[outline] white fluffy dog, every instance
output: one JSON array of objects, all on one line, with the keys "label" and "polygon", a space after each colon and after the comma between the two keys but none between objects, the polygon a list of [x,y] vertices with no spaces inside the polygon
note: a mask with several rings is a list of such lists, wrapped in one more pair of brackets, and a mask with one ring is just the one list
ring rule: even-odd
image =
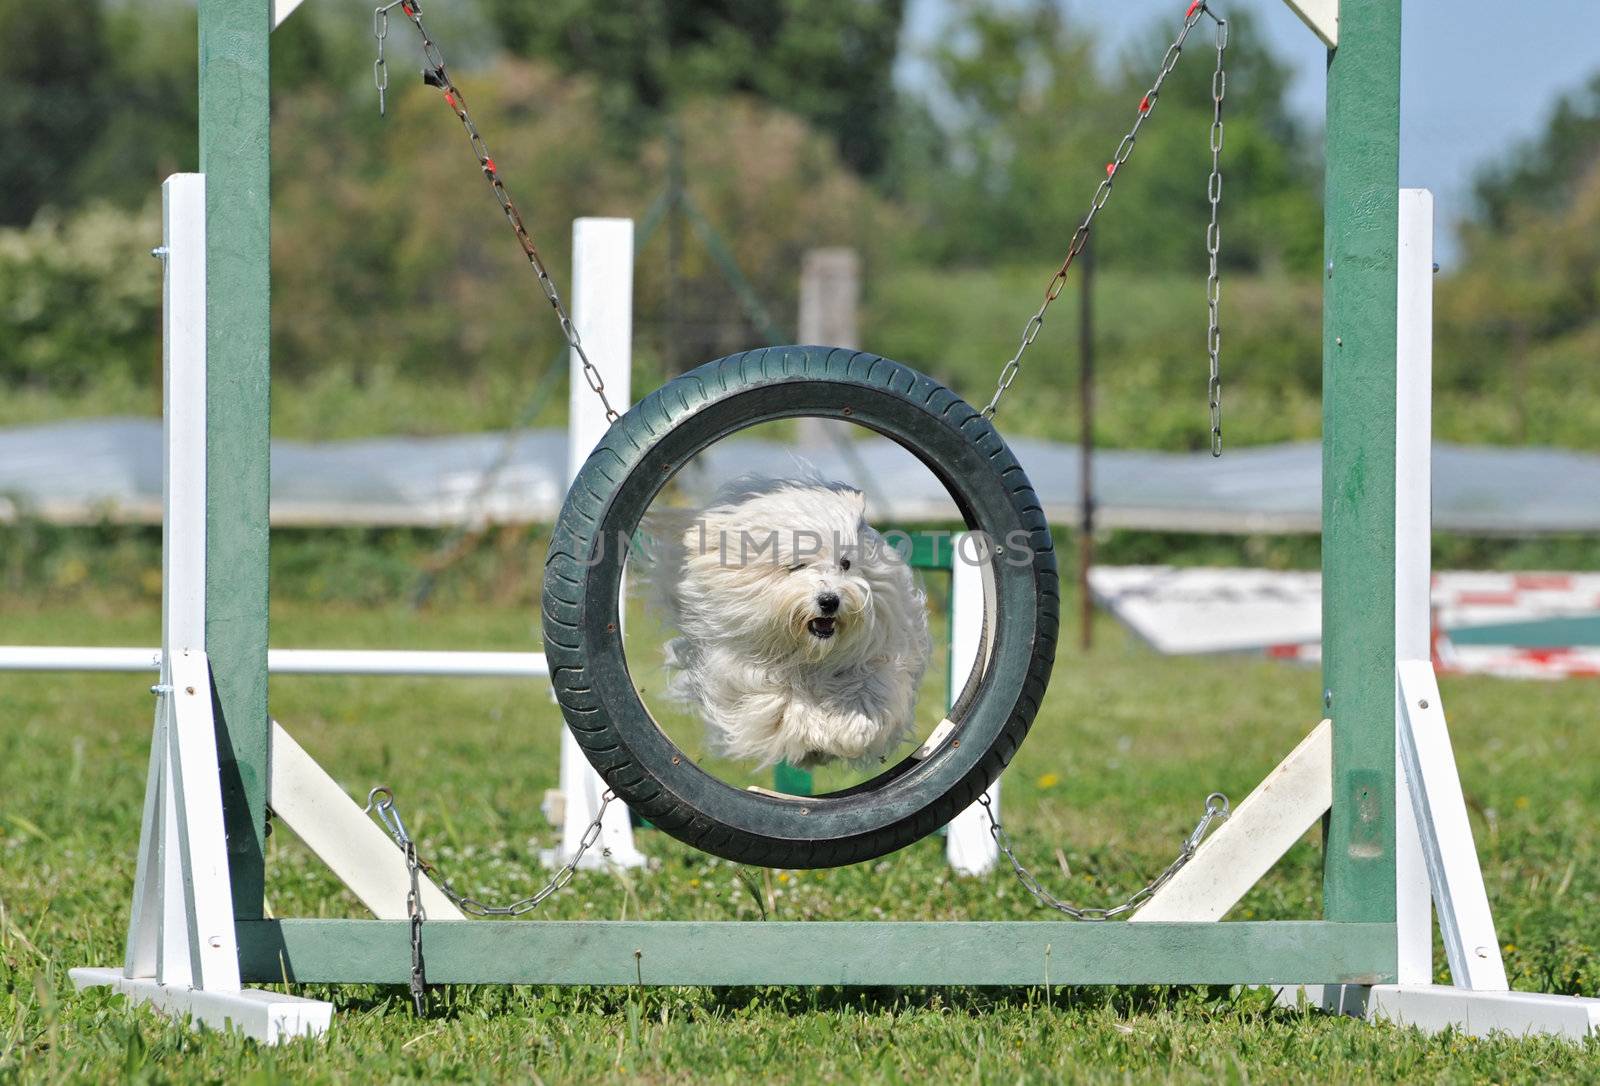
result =
[{"label": "white fluffy dog", "polygon": [[906,561],[864,522],[864,496],[853,488],[816,479],[743,478],[728,486],[684,528],[671,529],[655,574],[678,637],[668,643],[669,695],[699,711],[714,752],[765,766],[782,760],[803,768],[838,760],[862,765],[882,760],[913,732],[916,697],[931,651],[924,597]]}]

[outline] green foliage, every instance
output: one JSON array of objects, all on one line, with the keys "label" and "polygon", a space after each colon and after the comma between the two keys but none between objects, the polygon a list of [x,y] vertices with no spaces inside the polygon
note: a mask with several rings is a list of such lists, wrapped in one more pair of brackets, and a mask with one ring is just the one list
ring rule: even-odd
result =
[{"label": "green foliage", "polygon": [[66,217],[43,212],[25,229],[0,229],[0,386],[36,385],[71,392],[99,379],[116,382],[128,378],[159,387],[160,364],[159,315],[161,300],[161,269],[148,253],[161,239],[159,201],[147,203],[142,211],[133,214],[101,201]]},{"label": "green foliage", "polygon": [[1489,436],[1488,440],[1565,444],[1572,429],[1594,433],[1600,418],[1592,401],[1581,393],[1594,388],[1594,362],[1600,355],[1600,158],[1594,158],[1585,172],[1567,182],[1567,200],[1551,209],[1534,200],[1508,211],[1505,226],[1470,225],[1463,231],[1467,257],[1460,271],[1440,286],[1438,360],[1435,365],[1436,384],[1476,397],[1481,405],[1503,405],[1511,427]]},{"label": "green foliage", "polygon": [[0,190],[6,197],[0,204],[0,225],[27,224],[41,205],[60,195],[63,177],[93,148],[105,120],[97,96],[85,90],[99,85],[108,54],[98,0],[64,0],[46,5],[33,0],[0,0],[0,36],[8,59],[7,92],[0,96]]},{"label": "green foliage", "polygon": [[643,4],[611,5],[572,0],[534,6],[518,0],[483,0],[508,49],[549,60],[569,71],[595,76],[602,88],[602,115],[631,143],[657,131],[663,117],[689,97],[751,94],[804,119],[832,137],[845,161],[860,174],[875,173],[888,156],[895,99],[892,71],[905,7],[904,0],[786,0],[774,3],[744,3],[725,0],[651,0]]},{"label": "green foliage", "polygon": [[[1176,29],[1176,20],[1161,20],[1111,77],[1099,73],[1095,41],[1048,3],[1006,7],[968,0],[952,33],[935,51],[933,62],[953,106],[942,143],[924,149],[915,173],[900,180],[926,228],[921,247],[929,259],[953,263],[1060,259],[1157,69]],[[1288,68],[1263,45],[1247,12],[1235,17],[1228,54],[1222,234],[1224,263],[1231,268],[1305,271],[1315,266],[1321,243],[1316,161],[1303,131],[1287,112]],[[1160,271],[1203,268],[1214,56],[1209,24],[1202,21],[1157,100],[1093,236],[1102,263]]]},{"label": "green foliage", "polygon": [[1476,221],[1493,230],[1505,229],[1531,213],[1554,213],[1575,198],[1579,188],[1600,161],[1600,71],[1581,90],[1559,99],[1538,138],[1511,149],[1505,162],[1490,163],[1475,185]]}]

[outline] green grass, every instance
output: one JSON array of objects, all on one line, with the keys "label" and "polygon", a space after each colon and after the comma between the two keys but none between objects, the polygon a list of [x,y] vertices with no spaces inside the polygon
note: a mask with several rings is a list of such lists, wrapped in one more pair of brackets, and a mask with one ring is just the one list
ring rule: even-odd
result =
[{"label": "green grass", "polygon": [[[67,968],[119,961],[131,883],[152,700],[141,677],[0,675],[0,1080],[721,1082],[782,1081],[1550,1081],[1600,1078],[1600,1045],[1433,1036],[1274,1007],[1262,991],[1231,989],[449,989],[438,992],[429,1018],[416,1021],[400,988],[303,986],[296,991],[336,1001],[335,1029],[326,1041],[267,1052],[231,1036],[191,1033],[103,994],[72,993]],[[1118,899],[1167,862],[1213,787],[1240,799],[1316,721],[1318,675],[1254,658],[1158,659],[1105,621],[1092,660],[1065,652],[1040,719],[1007,778],[1005,808],[1019,851],[1059,894],[1092,903]],[[556,836],[538,812],[543,789],[555,785],[559,716],[542,686],[507,682],[277,678],[272,687],[274,713],[353,795],[380,781],[393,785],[424,854],[485,899],[519,896],[541,880],[533,857]],[[1442,686],[1513,985],[1600,995],[1600,798],[1592,683],[1534,684],[1446,676]],[[1008,874],[968,881],[950,877],[935,839],[874,863],[825,872],[745,871],[643,830],[640,843],[660,867],[624,878],[584,873],[537,914],[550,918],[863,919],[1047,919]],[[376,608],[280,600],[273,618],[276,645],[524,648],[534,643],[531,612],[521,607]],[[17,643],[152,643],[159,605],[134,599],[68,605],[11,594],[0,617],[0,640]],[[355,902],[280,825],[269,846],[269,905],[276,915],[361,916]],[[1236,910],[1239,918],[1317,917],[1319,845],[1309,837]]]}]

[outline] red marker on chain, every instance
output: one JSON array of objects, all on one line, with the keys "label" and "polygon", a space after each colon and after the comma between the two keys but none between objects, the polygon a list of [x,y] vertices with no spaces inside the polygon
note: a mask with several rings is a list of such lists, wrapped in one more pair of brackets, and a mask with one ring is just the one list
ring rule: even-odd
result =
[{"label": "red marker on chain", "polygon": [[1117,164],[1114,162],[1108,162],[1106,166],[1106,173],[1108,178],[1113,177],[1117,169]]},{"label": "red marker on chain", "polygon": [[1193,0],[1186,11],[1185,15],[1185,19],[1192,17],[1196,10],[1202,6],[1203,0]]}]

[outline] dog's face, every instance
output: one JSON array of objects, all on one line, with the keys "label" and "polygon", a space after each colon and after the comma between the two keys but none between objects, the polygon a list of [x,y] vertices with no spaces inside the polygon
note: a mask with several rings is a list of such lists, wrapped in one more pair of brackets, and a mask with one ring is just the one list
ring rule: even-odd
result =
[{"label": "dog's face", "polygon": [[712,506],[684,535],[686,559],[682,591],[697,598],[722,639],[746,646],[750,653],[774,662],[804,660],[813,662],[838,659],[871,640],[875,617],[874,566],[899,559],[886,551],[882,540],[863,522],[864,498],[858,491],[796,482]]}]

